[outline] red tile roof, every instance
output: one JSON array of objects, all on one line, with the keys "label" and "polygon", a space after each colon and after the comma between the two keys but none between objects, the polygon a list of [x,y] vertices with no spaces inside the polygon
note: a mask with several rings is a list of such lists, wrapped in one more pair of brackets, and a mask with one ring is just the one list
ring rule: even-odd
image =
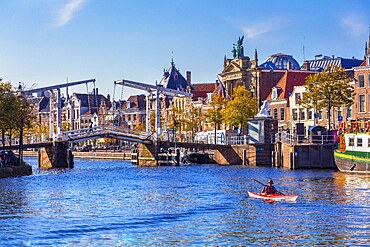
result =
[{"label": "red tile roof", "polygon": [[193,95],[193,100],[197,100],[199,98],[207,98],[207,94],[209,93],[213,93],[214,92],[217,85],[215,84],[217,83],[200,83],[196,84],[192,84],[193,90],[191,91]]},{"label": "red tile roof", "polygon": [[[287,70],[284,75],[275,86],[276,87],[280,89],[279,92],[278,99],[287,99],[287,101],[289,97],[289,93],[293,92],[294,85],[295,86],[300,86],[305,85],[305,81],[308,75],[315,73],[312,71],[306,71],[302,70],[302,71]],[[271,88],[267,100],[271,100],[272,99],[272,95]]]},{"label": "red tile roof", "polygon": [[277,84],[284,74],[285,72],[285,70],[272,70],[274,71],[266,70],[262,70],[261,73],[261,79],[260,77],[261,83],[260,93],[261,97],[261,101],[265,100],[271,92],[271,89]]}]

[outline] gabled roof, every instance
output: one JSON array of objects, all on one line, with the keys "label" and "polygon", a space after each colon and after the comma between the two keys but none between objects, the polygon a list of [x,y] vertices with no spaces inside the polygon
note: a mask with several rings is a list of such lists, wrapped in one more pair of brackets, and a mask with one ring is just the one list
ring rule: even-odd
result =
[{"label": "gabled roof", "polygon": [[[145,95],[132,95],[125,101],[121,102],[121,109],[135,108],[136,109],[144,109],[146,108],[145,103]],[[130,104],[130,107],[128,107],[128,104]]]},{"label": "gabled roof", "polygon": [[161,85],[166,88],[177,90],[185,91],[188,85],[187,84],[187,80],[183,77],[179,71],[175,66],[174,62],[172,60],[171,65],[171,67],[166,71],[165,69],[164,74],[161,80],[158,84],[159,85]]},{"label": "gabled roof", "polygon": [[[305,85],[305,81],[308,75],[315,73],[312,71],[296,71],[290,70],[286,71],[284,75],[279,81],[275,87],[280,89],[282,90],[278,90],[278,95],[277,100],[288,99],[290,95],[293,91],[294,86],[300,86]],[[267,98],[267,100],[272,100],[272,93],[270,89],[270,92]]]},{"label": "gabled roof", "polygon": [[81,101],[81,107],[95,107],[100,106],[102,100],[106,101],[107,100],[106,97],[100,94],[98,94],[96,100],[93,94],[86,94],[74,93],[73,95],[79,100]]}]

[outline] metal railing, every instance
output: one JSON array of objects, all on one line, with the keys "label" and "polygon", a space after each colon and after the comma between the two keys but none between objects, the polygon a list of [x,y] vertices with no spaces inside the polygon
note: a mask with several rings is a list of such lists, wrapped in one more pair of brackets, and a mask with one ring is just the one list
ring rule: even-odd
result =
[{"label": "metal railing", "polygon": [[289,144],[320,144],[318,145],[327,144],[333,144],[337,142],[337,136],[333,135],[307,135],[309,136],[303,135],[292,134],[285,132],[280,132],[276,134],[275,135],[275,142],[279,142],[280,141]]},{"label": "metal railing", "polygon": [[248,144],[248,136],[244,135],[240,135],[242,136],[232,136],[228,137],[227,143],[230,145],[244,145]]}]

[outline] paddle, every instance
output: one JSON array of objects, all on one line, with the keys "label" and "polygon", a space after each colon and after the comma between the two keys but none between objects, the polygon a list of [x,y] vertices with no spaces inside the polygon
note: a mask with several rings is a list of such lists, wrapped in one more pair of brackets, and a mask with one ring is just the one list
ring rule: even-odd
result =
[{"label": "paddle", "polygon": [[265,186],[265,184],[256,179],[252,178],[253,181],[260,183],[260,184]]},{"label": "paddle", "polygon": [[[267,186],[265,184],[256,179],[252,178],[252,180],[259,183],[264,186]],[[286,195],[285,194],[281,192],[276,190],[277,193],[282,195]]]}]

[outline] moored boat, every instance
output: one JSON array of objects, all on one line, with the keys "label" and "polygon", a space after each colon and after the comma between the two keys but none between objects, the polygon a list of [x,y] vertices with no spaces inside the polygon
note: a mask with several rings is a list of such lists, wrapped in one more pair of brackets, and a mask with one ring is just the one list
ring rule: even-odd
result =
[{"label": "moored boat", "polygon": [[335,163],[339,171],[347,173],[370,174],[370,134],[366,133],[345,133],[340,136],[340,145],[339,149],[334,151],[334,157]]},{"label": "moored boat", "polygon": [[271,194],[259,193],[248,191],[248,193],[249,197],[254,198],[262,199],[266,200],[281,201],[293,201],[293,202],[297,200],[298,196],[299,195],[289,195],[275,194]]}]

